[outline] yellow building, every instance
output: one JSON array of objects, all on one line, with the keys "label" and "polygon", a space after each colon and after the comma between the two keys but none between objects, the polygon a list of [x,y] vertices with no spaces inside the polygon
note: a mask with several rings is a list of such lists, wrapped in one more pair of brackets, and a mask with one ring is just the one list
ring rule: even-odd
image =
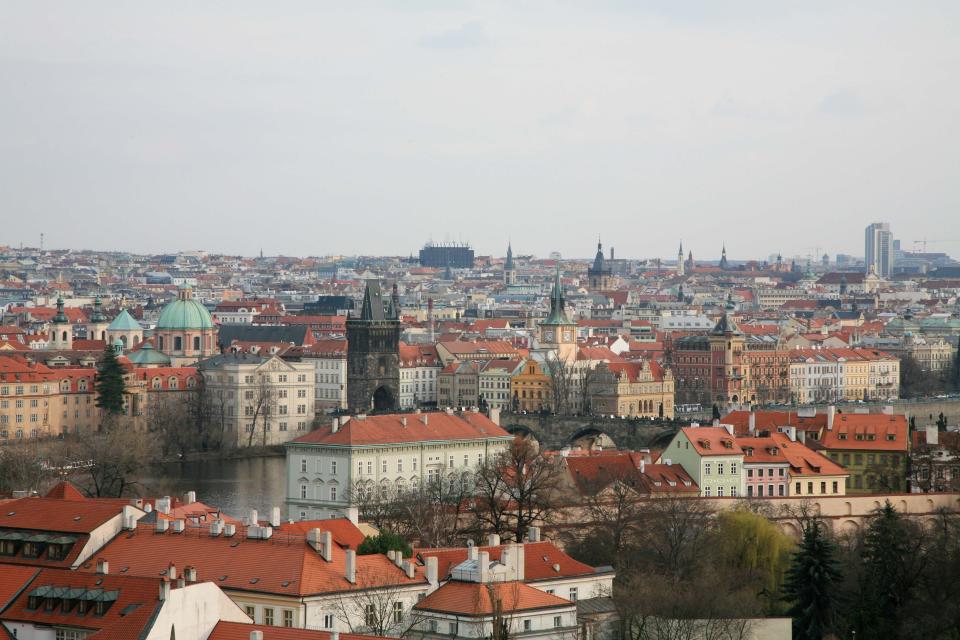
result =
[{"label": "yellow building", "polygon": [[518,411],[538,412],[544,410],[550,410],[552,404],[551,385],[551,378],[546,371],[542,363],[532,359],[528,359],[521,370],[511,381],[511,389],[514,407]]},{"label": "yellow building", "polygon": [[674,415],[674,383],[672,373],[664,369],[656,362],[645,361],[624,363],[601,363],[588,377],[588,390],[592,413],[630,417],[663,417],[672,419]]}]

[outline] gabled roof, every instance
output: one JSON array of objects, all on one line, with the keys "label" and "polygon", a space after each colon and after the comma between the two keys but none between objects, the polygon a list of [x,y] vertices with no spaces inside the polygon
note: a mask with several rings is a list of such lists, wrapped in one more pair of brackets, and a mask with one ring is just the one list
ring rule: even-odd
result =
[{"label": "gabled roof", "polygon": [[908,423],[905,415],[869,414],[837,414],[832,429],[822,429],[820,442],[826,450],[871,450],[904,453],[908,450]]},{"label": "gabled roof", "polygon": [[[411,579],[384,555],[365,555],[356,557],[356,584],[349,583],[345,576],[345,551],[336,544],[332,550],[332,562],[326,562],[293,527],[288,535],[282,524],[269,540],[247,539],[245,528],[238,525],[236,535],[211,537],[205,528],[188,528],[181,532],[156,533],[155,528],[140,526],[135,530],[116,537],[97,553],[97,557],[108,560],[112,571],[144,576],[158,576],[171,562],[184,566],[189,565],[197,569],[199,581],[213,581],[222,589],[256,592],[298,597],[328,593],[346,592],[378,586],[424,584],[422,572]],[[85,563],[81,570],[90,571],[94,569],[91,563]]]},{"label": "gabled roof", "polygon": [[687,437],[697,452],[702,456],[742,455],[742,450],[734,437],[721,427],[687,427],[680,430]]},{"label": "gabled roof", "polygon": [[418,414],[391,414],[351,418],[334,433],[331,425],[322,427],[293,440],[289,444],[312,444],[357,446],[434,441],[471,440],[494,438],[511,438],[509,434],[481,413],[465,412],[461,414],[449,414],[444,411]]},{"label": "gabled roof", "polygon": [[414,606],[415,610],[480,617],[491,615],[493,611],[493,599],[501,601],[503,610],[511,612],[571,607],[574,603],[519,582],[505,582],[484,584],[452,581],[443,585]]},{"label": "gabled roof", "polygon": [[[163,604],[159,599],[159,582],[157,576],[147,577],[89,574],[59,569],[42,569],[0,616],[1,620],[23,622],[46,627],[66,627],[83,629],[95,632],[89,638],[93,640],[136,640],[142,637],[152,624],[155,613]],[[97,615],[92,605],[85,614],[79,614],[76,603],[70,611],[64,612],[59,605],[50,610],[42,606],[34,609],[28,608],[30,595],[62,599],[64,595],[69,595],[74,600],[82,598],[95,602],[99,600],[110,603],[103,615]]]}]

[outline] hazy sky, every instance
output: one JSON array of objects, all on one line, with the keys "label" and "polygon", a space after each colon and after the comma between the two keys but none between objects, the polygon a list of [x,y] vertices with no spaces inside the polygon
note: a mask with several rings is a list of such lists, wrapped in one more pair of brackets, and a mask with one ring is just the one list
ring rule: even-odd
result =
[{"label": "hazy sky", "polygon": [[922,237],[956,242],[928,245],[928,250],[960,251],[960,2],[619,1],[495,2],[426,1],[178,2],[0,0],[0,244],[36,244],[45,231],[46,246],[151,251],[202,249],[233,254],[414,253],[427,238],[469,240],[480,253],[503,254],[509,237],[518,253],[591,255],[598,234],[623,257],[673,257],[680,239],[702,259],[716,258],[725,239],[730,258],[863,251],[863,229],[870,221],[888,221],[907,247]]}]

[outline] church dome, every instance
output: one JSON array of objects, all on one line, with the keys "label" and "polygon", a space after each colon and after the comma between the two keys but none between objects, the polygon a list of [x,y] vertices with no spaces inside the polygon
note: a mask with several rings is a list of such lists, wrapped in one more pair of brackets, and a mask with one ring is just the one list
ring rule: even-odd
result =
[{"label": "church dome", "polygon": [[184,285],[178,290],[178,299],[167,304],[162,311],[156,325],[156,330],[195,330],[214,329],[211,313],[199,302],[192,298],[192,289]]}]

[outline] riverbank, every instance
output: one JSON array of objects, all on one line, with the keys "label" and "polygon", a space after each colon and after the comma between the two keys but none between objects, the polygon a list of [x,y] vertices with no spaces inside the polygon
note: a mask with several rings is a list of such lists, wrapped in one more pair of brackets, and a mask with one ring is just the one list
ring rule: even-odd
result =
[{"label": "riverbank", "polygon": [[173,456],[161,459],[160,464],[180,462],[214,460],[220,461],[225,460],[241,460],[261,458],[282,458],[285,454],[283,445],[275,445],[273,446],[258,446],[226,449],[220,450],[191,452],[184,456]]}]

